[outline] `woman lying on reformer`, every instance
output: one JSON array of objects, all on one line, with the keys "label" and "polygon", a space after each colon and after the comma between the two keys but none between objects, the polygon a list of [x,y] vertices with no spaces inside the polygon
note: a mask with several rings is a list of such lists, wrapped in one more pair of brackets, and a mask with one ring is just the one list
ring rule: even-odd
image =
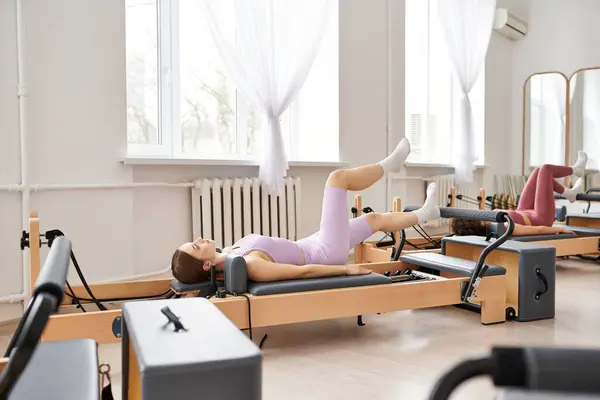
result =
[{"label": "woman lying on reformer", "polygon": [[[587,154],[580,150],[577,162],[571,167],[546,164],[534,170],[528,180],[522,192],[517,210],[504,210],[515,221],[515,227],[512,236],[538,235],[562,233],[573,233],[565,228],[553,227],[555,217],[555,203],[554,192],[562,195],[572,203],[576,201],[577,194],[582,192],[584,184],[583,178],[587,161]],[[455,219],[452,223],[453,234],[461,236],[470,235],[486,236],[489,223],[485,222],[460,219]],[[566,188],[554,179],[572,175],[578,178],[573,188]]]},{"label": "woman lying on reformer", "polygon": [[214,241],[200,238],[194,241],[181,245],[174,253],[171,264],[173,276],[182,283],[193,284],[210,279],[210,266],[214,265],[217,272],[222,272],[226,254],[237,254],[243,256],[247,262],[248,278],[254,281],[274,281],[292,279],[369,274],[371,271],[358,265],[346,265],[350,249],[370,237],[376,232],[388,232],[399,231],[417,224],[440,218],[440,208],[435,204],[436,194],[435,184],[428,185],[426,201],[421,208],[413,212],[368,213],[358,218],[349,219],[347,213],[347,191],[363,191],[377,182],[387,173],[400,172],[410,151],[410,142],[406,139],[402,139],[396,148],[388,157],[376,164],[334,171],[329,176],[324,190],[320,230],[312,235],[297,241],[251,234],[246,236],[221,253],[217,253]]}]

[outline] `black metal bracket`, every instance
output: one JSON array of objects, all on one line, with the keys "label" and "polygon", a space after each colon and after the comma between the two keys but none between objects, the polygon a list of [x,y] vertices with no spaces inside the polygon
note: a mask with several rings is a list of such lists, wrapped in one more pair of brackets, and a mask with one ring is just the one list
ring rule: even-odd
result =
[{"label": "black metal bracket", "polygon": [[547,279],[538,267],[535,271],[536,274],[542,281],[544,285],[544,290],[540,292],[536,292],[535,297],[536,300],[539,300],[542,294],[546,293],[548,291],[548,287],[549,287]]},{"label": "black metal bracket", "polygon": [[161,311],[167,318],[169,320],[165,326],[165,327],[169,325],[171,323],[173,323],[175,332],[183,331],[187,331],[187,330],[182,324],[179,317],[174,314],[168,306],[166,306],[161,309]]},{"label": "black metal bracket", "polygon": [[22,234],[20,241],[20,246],[21,250],[23,250],[30,245],[29,238],[29,233],[23,229]]},{"label": "black metal bracket", "polygon": [[357,318],[357,325],[360,326],[364,326],[367,325],[363,322],[362,315],[358,315]]},{"label": "black metal bracket", "polygon": [[122,334],[122,323],[121,325],[122,318],[121,316],[117,316],[113,321],[112,326],[112,331],[114,336],[118,338],[121,338]]},{"label": "black metal bracket", "polygon": [[497,239],[489,244],[481,253],[477,261],[474,269],[466,286],[461,291],[461,302],[470,303],[470,299],[478,286],[481,280],[485,275],[486,272],[489,267],[485,263],[485,259],[492,251],[500,246],[511,237],[515,226],[513,219],[509,215],[504,215],[504,218],[508,224],[507,230]]}]

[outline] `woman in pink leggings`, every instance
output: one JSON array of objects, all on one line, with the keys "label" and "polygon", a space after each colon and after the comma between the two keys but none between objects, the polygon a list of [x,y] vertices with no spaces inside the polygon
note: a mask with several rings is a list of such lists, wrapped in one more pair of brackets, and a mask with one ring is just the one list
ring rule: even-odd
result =
[{"label": "woman in pink leggings", "polygon": [[346,265],[350,249],[379,231],[388,232],[399,231],[414,225],[439,218],[441,212],[435,203],[436,195],[436,187],[432,183],[427,190],[427,198],[422,208],[412,212],[368,213],[358,218],[348,219],[347,192],[365,190],[381,179],[387,172],[395,173],[401,170],[410,151],[410,142],[404,138],[388,157],[376,164],[335,171],[330,174],[324,190],[320,230],[312,235],[297,241],[252,234],[243,238],[221,253],[216,252],[215,244],[212,240],[199,238],[195,241],[182,244],[174,253],[171,264],[174,277],[181,282],[190,284],[208,280],[210,276],[210,266],[214,264],[217,272],[222,271],[226,254],[238,254],[246,259],[249,279],[255,281],[271,281],[344,275],[356,275],[367,274],[372,271],[357,265]]},{"label": "woman in pink leggings", "polygon": [[[587,157],[586,153],[580,151],[577,162],[571,167],[552,165],[547,164],[535,169],[529,178],[522,192],[517,210],[505,210],[515,222],[515,228],[513,232],[514,236],[571,232],[563,228],[553,227],[555,216],[555,205],[554,192],[561,194],[571,202],[575,202],[577,194],[581,192],[584,183],[583,179]],[[486,236],[487,223],[457,219],[453,221],[453,232],[457,235],[477,235]],[[579,178],[572,188],[566,188],[556,181],[556,178],[562,178],[573,175]]]}]

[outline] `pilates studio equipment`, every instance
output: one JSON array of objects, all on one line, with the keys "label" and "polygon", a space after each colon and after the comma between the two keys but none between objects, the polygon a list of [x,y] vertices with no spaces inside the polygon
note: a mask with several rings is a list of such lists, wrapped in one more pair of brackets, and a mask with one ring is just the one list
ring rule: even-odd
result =
[{"label": "pilates studio equipment", "polygon": [[[208,300],[200,298],[127,302],[123,306],[122,369],[123,373],[122,396],[124,400],[149,400],[175,397],[188,398],[201,394],[203,398],[229,398],[255,400],[261,399],[262,377],[262,356],[260,350]],[[98,400],[102,390],[102,398],[113,398],[111,385],[100,387],[99,375],[107,370],[98,366],[97,343],[91,339],[75,339],[38,343],[52,313],[56,312],[63,296],[71,252],[71,242],[62,236],[54,239],[43,267],[35,284],[32,299],[23,316],[0,364],[3,369],[0,379],[0,398],[11,400],[42,399],[71,400]]]},{"label": "pilates studio equipment", "polygon": [[206,298],[188,298],[176,300],[161,300],[126,302],[123,307],[122,369],[123,373],[122,400],[156,400],[180,398],[233,399],[258,400],[262,398],[262,357],[260,349],[253,343]]},{"label": "pilates studio equipment", "polygon": [[[489,252],[507,240],[507,235],[494,242],[474,260],[450,260],[431,267],[438,275],[423,272],[403,261],[371,263],[363,265],[374,272],[367,275],[305,279],[271,282],[248,282],[245,260],[238,256],[228,257],[222,282],[218,291],[209,294],[211,302],[240,329],[248,330],[252,335],[252,328],[355,316],[359,325],[363,325],[362,315],[404,310],[462,304],[467,304],[479,307],[483,325],[506,321],[506,271],[503,267],[485,264]],[[42,338],[45,341],[79,338],[91,338],[101,344],[121,341],[121,325],[122,313],[120,309],[80,312],[72,297],[62,301],[61,314],[51,316]],[[165,280],[149,280],[136,282],[126,282],[67,287],[66,292],[79,296],[79,303],[88,306],[94,303],[92,297],[84,298],[86,289],[97,299],[109,297],[128,298],[163,294]],[[441,208],[443,218],[467,218],[491,221],[508,221],[513,226],[512,220],[506,213],[499,211],[462,210]],[[30,231],[26,234],[33,276],[39,265],[40,240],[39,221],[35,213],[30,219]],[[166,283],[172,297],[206,296],[207,283],[188,285],[169,279]],[[408,269],[411,276],[427,279],[411,279],[408,285],[404,277],[383,275],[387,270],[405,274]]]},{"label": "pilates studio equipment", "polygon": [[[556,257],[566,257],[575,256],[587,260],[600,261],[596,255],[600,252],[600,215],[592,213],[582,213],[580,214],[566,214],[564,224],[555,224],[554,226],[572,231],[574,233],[565,233],[538,235],[516,236],[511,237],[511,241],[527,242],[550,245],[556,248]],[[504,233],[504,225],[491,223],[489,227],[489,234],[493,237],[498,237]],[[576,200],[587,201],[600,201],[600,195],[594,194],[578,194]]]},{"label": "pilates studio equipment", "polygon": [[71,243],[68,239],[62,237],[54,241],[38,277],[33,287],[32,297],[24,313],[10,342],[0,365],[3,369],[0,379],[0,398],[12,400],[38,399],[75,400],[98,400],[99,394],[98,359],[96,343],[90,339],[67,340],[45,343],[39,343],[43,331],[52,313],[56,312],[62,299],[69,263]]},{"label": "pilates studio equipment", "polygon": [[454,366],[439,378],[429,396],[429,400],[447,400],[458,386],[472,378],[486,376],[491,378],[495,386],[501,393],[495,398],[509,400],[555,400],[600,399],[600,349],[523,347],[508,347],[498,346],[493,348],[488,356],[466,360]]},{"label": "pilates studio equipment", "polygon": [[[507,320],[529,321],[552,318],[555,316],[555,286],[556,264],[556,247],[543,243],[528,243],[514,241],[511,230],[502,232],[498,237],[512,240],[504,240],[474,236],[452,236],[442,239],[442,248],[440,254],[423,253],[407,254],[401,256],[399,260],[416,267],[430,268],[436,264],[450,260],[456,263],[477,260],[482,254],[486,254],[486,262],[500,266],[506,270],[506,308],[505,312]],[[488,213],[492,211],[484,211],[456,209],[456,211]],[[492,225],[504,227],[504,223],[494,221]],[[412,210],[419,206],[408,206],[405,210]],[[469,306],[473,311],[480,311],[477,307]],[[444,277],[448,273],[442,272]]]}]

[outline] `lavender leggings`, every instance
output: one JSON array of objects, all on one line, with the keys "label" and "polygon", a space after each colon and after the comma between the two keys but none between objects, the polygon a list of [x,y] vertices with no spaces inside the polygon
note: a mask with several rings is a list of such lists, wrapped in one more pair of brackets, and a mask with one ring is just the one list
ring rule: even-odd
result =
[{"label": "lavender leggings", "polygon": [[555,218],[555,205],[554,192],[561,194],[564,192],[564,187],[554,179],[561,178],[572,175],[573,171],[571,167],[546,164],[535,169],[529,178],[522,192],[517,211],[508,211],[508,213],[514,220],[517,224],[525,224],[526,222],[520,213],[525,213],[529,218],[532,226],[552,226]]},{"label": "lavender leggings", "polygon": [[324,193],[320,230],[311,236],[301,239],[296,242],[303,252],[306,264],[341,265],[346,264],[350,249],[368,238],[374,233],[364,216],[357,218],[348,219],[347,208],[347,190],[335,187],[326,187]]}]

